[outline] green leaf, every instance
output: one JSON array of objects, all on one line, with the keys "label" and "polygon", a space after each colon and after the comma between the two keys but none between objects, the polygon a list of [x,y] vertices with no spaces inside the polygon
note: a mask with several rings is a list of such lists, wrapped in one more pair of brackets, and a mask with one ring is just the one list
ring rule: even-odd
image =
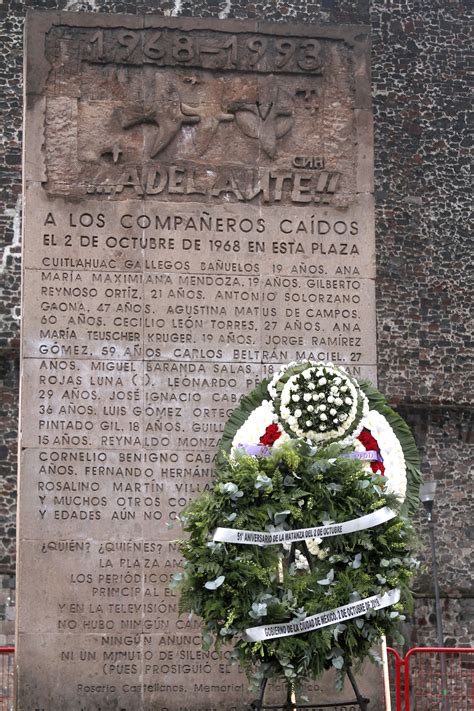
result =
[{"label": "green leaf", "polygon": [[284,511],[276,512],[274,515],[274,522],[277,526],[284,522],[289,514],[291,514],[291,510],[286,510]]},{"label": "green leaf", "polygon": [[[294,562],[296,549],[305,554],[304,545],[296,542],[288,552],[280,546],[209,544],[214,530],[232,516],[232,525],[236,528],[260,531],[314,527],[324,521],[343,521],[363,515],[384,505],[392,505],[394,497],[377,495],[371,484],[378,485],[378,478],[368,477],[359,461],[343,459],[339,445],[313,450],[306,443],[294,440],[275,449],[267,459],[239,456],[235,462],[228,461],[218,474],[213,488],[190,503],[185,510],[183,527],[188,537],[179,543],[185,571],[178,583],[181,595],[178,610],[196,613],[202,620],[207,645],[212,638],[216,651],[223,642],[231,645],[232,653],[252,681],[271,678],[296,682],[317,677],[338,658],[355,665],[365,658],[382,633],[395,637],[401,613],[409,607],[411,574],[416,565],[411,552],[414,531],[408,521],[399,516],[372,530],[325,538],[320,545],[323,556],[311,556],[312,570],[298,570]],[[245,629],[255,625],[266,608],[265,624],[278,624],[320,613],[363,598],[382,594],[392,587],[401,588],[401,603],[392,609],[374,610],[359,619],[288,637],[269,639],[252,645],[243,639]],[[255,482],[272,480],[272,492],[255,488]],[[323,460],[325,471],[315,473],[313,464]],[[371,485],[364,489],[358,483],[370,479]],[[286,476],[293,478],[294,486],[285,485]],[[399,613],[396,618],[389,615],[391,611]],[[233,514],[227,513],[231,501]],[[230,498],[240,491],[242,496]]]},{"label": "green leaf", "polygon": [[223,583],[225,579],[225,576],[221,575],[214,580],[212,581],[207,581],[204,586],[206,589],[211,590],[215,590],[220,587]]}]

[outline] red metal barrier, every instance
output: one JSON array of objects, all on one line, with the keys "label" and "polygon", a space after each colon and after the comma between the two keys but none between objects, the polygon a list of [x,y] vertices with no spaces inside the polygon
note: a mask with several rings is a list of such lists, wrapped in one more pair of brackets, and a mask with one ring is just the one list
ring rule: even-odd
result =
[{"label": "red metal barrier", "polygon": [[12,711],[13,709],[14,672],[14,657],[15,649],[12,647],[0,647],[0,711]]},{"label": "red metal barrier", "polygon": [[[391,689],[395,688],[394,698],[396,711],[467,711],[474,711],[474,648],[446,648],[420,647],[410,649],[403,660],[394,648],[387,648],[391,662],[390,667]],[[405,695],[402,700],[402,689]]]}]

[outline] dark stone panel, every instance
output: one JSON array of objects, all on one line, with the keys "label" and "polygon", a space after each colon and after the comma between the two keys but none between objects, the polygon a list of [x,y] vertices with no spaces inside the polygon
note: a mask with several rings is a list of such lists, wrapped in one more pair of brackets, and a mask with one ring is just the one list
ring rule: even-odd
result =
[{"label": "dark stone panel", "polygon": [[377,305],[380,325],[378,339],[380,386],[394,401],[459,404],[472,402],[472,387],[465,382],[464,371],[469,362],[470,337],[468,323],[470,305],[468,280],[463,265],[469,252],[467,217],[469,194],[468,154],[466,144],[468,91],[464,50],[468,29],[463,2],[418,2],[394,2],[384,12],[382,3],[372,3],[373,77],[378,265]]},{"label": "dark stone panel", "polygon": [[17,478],[17,440],[18,406],[18,388],[19,384],[18,369],[18,351],[4,352],[0,356],[0,573],[15,573],[16,526]]},{"label": "dark stone panel", "polygon": [[[472,546],[474,531],[472,515],[474,493],[472,485],[472,443],[474,431],[474,419],[472,411],[450,408],[416,408],[403,407],[401,413],[413,429],[422,460],[422,472],[425,480],[436,480],[438,484],[433,514],[439,571],[441,594],[448,597],[472,596],[474,588],[472,578],[472,571],[474,567],[474,552]],[[421,560],[422,566],[414,588],[417,594],[430,595],[432,591],[431,556],[425,512],[421,504],[414,522],[420,536],[420,550],[418,556]]]},{"label": "dark stone panel", "polygon": [[[474,598],[459,598],[443,598],[441,603],[443,626],[443,637],[445,646],[471,647],[473,643],[472,635]],[[411,631],[407,637],[408,646],[438,646],[434,598],[428,597],[418,597],[415,602]]]},{"label": "dark stone panel", "polygon": [[[444,638],[446,646],[470,646],[474,645],[473,585],[474,553],[472,546],[474,531],[472,516],[474,494],[473,489],[472,453],[474,438],[474,419],[472,410],[446,407],[415,407],[406,405],[397,409],[411,426],[422,458],[422,471],[425,480],[436,480],[438,484],[433,514],[435,533],[436,558],[438,563]],[[432,557],[425,511],[421,504],[413,522],[419,534],[419,548],[416,555],[420,561],[420,570],[413,587],[414,597],[414,609],[405,635],[408,646],[437,646],[437,637],[432,565]]]}]

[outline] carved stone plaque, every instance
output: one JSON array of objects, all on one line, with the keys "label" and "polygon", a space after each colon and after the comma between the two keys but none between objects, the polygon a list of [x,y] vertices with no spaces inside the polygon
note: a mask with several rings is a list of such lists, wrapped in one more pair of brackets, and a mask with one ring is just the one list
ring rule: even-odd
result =
[{"label": "carved stone plaque", "polygon": [[[189,501],[212,484],[214,456],[225,422],[241,396],[282,363],[303,358],[330,360],[356,374],[376,378],[372,149],[368,41],[366,27],[324,27],[133,16],[31,12],[27,24],[20,501],[19,505],[18,708],[23,710],[228,711],[247,708],[252,697],[244,677],[231,666],[228,653],[202,652],[198,620],[180,616],[169,578],[180,568],[178,515]],[[330,682],[310,688],[320,702],[334,697]]]}]

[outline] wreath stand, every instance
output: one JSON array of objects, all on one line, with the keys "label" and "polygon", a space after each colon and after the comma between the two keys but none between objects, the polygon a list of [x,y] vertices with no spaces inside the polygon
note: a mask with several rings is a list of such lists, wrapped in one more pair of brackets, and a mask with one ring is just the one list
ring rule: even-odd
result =
[{"label": "wreath stand", "polygon": [[[261,683],[259,698],[251,703],[251,709],[254,711],[276,711],[279,709],[283,711],[296,711],[299,709],[321,709],[325,708],[346,707],[357,704],[361,711],[368,711],[368,704],[371,700],[362,696],[350,666],[343,667],[355,692],[356,701],[342,701],[327,703],[320,703],[300,704],[296,703],[294,695],[294,689],[292,685],[288,683],[287,692],[287,699],[284,705],[268,705],[264,704],[264,697],[268,679],[264,678]],[[296,544],[292,543],[288,559],[290,563],[295,561],[295,556]],[[310,567],[312,569],[311,556],[305,541],[301,544],[304,549]]]},{"label": "wreath stand", "polygon": [[272,705],[264,704],[264,697],[268,679],[265,678],[261,681],[259,698],[251,703],[250,708],[254,711],[268,711],[272,710],[291,711],[296,711],[299,709],[330,709],[337,707],[349,707],[357,704],[361,711],[368,711],[368,705],[370,701],[368,698],[362,696],[354,676],[350,667],[346,667],[345,670],[355,693],[356,700],[342,701],[327,703],[319,703],[299,704],[294,700],[293,687],[289,683],[287,694],[287,699],[284,705]]}]

